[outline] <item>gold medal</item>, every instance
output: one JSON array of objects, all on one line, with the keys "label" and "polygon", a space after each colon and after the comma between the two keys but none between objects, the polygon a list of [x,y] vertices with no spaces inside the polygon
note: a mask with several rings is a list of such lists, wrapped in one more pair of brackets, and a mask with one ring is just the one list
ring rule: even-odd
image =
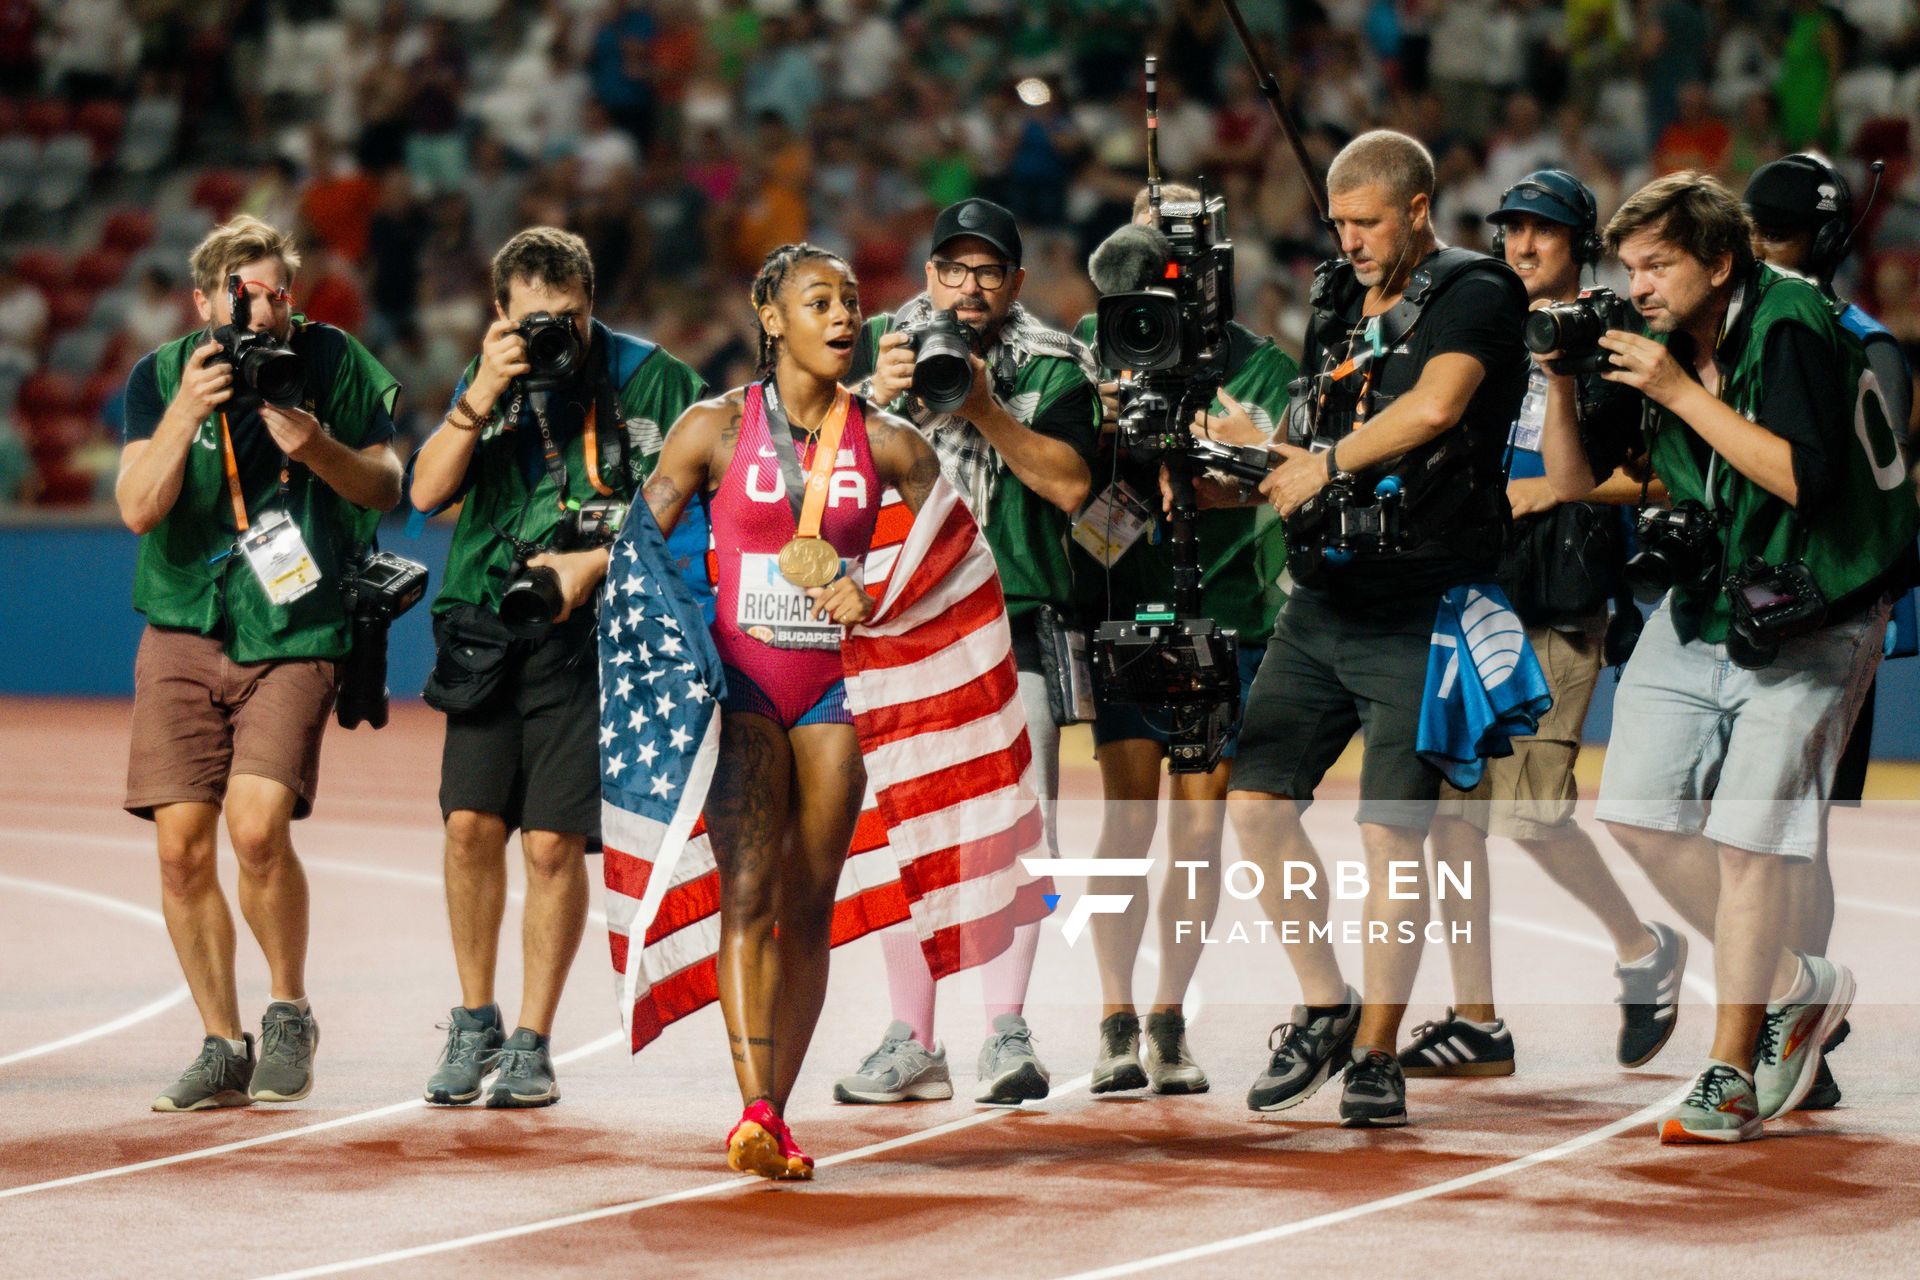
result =
[{"label": "gold medal", "polygon": [[803,588],[825,587],[840,575],[841,561],[838,552],[826,539],[818,537],[796,537],[781,548],[777,561],[780,572],[790,583]]}]

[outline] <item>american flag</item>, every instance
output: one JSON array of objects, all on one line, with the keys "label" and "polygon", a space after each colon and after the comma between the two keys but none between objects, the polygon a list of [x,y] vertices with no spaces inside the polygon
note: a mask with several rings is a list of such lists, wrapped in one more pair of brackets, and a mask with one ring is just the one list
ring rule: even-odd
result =
[{"label": "american flag", "polygon": [[[1049,882],[1027,875],[1018,858],[1045,853],[1039,804],[1000,587],[985,540],[956,494],[942,482],[914,518],[889,490],[867,565],[867,586],[882,601],[869,623],[851,631],[843,645],[849,695],[868,772],[868,791],[838,888],[831,938],[835,945],[911,918],[936,977],[990,959],[1005,948],[1016,926],[1045,916]],[[636,1054],[668,1024],[716,1000],[720,886],[700,815],[718,752],[722,671],[699,602],[650,516],[636,509],[612,555],[600,631],[604,873],[611,954],[622,1015]]]}]

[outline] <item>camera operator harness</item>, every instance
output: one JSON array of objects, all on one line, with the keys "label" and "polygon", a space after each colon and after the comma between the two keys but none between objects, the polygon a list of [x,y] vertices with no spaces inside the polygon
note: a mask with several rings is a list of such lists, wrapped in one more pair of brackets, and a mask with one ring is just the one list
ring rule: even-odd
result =
[{"label": "camera operator harness", "polygon": [[[1353,473],[1332,471],[1330,484],[1288,519],[1289,561],[1295,580],[1312,587],[1324,581],[1327,567],[1346,564],[1357,557],[1387,555],[1415,548],[1471,511],[1475,503],[1497,505],[1502,490],[1499,456],[1477,457],[1465,432],[1451,430],[1373,471],[1386,471],[1369,486]],[[1382,390],[1382,363],[1407,341],[1428,308],[1455,282],[1495,260],[1464,249],[1441,248],[1417,265],[1398,304],[1376,317],[1356,319],[1365,291],[1346,261],[1326,262],[1317,270],[1311,296],[1308,354],[1319,353],[1321,370],[1297,381],[1287,428],[1291,444],[1325,453],[1404,394]]]}]

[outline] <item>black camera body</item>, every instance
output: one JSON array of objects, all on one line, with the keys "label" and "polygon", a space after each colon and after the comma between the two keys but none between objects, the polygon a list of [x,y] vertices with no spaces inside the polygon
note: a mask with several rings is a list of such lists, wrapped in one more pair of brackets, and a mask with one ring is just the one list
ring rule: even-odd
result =
[{"label": "black camera body", "polygon": [[306,370],[305,358],[271,332],[253,332],[249,326],[250,306],[239,275],[228,275],[229,323],[218,327],[211,336],[223,349],[211,358],[229,364],[233,371],[233,399],[241,406],[254,399],[283,409],[297,407],[305,396]]},{"label": "black camera body", "polygon": [[1151,382],[1205,375],[1222,361],[1235,308],[1232,281],[1232,242],[1224,236],[1225,201],[1218,196],[1196,201],[1165,202],[1159,209],[1160,229],[1171,246],[1164,283],[1150,288],[1108,294],[1099,300],[1096,321],[1096,357],[1104,368],[1161,376]]},{"label": "black camera body", "polygon": [[906,329],[915,358],[915,368],[910,391],[930,409],[939,413],[950,413],[963,404],[971,393],[973,381],[972,357],[978,352],[979,339],[974,330],[958,319],[956,310],[949,309],[935,312],[926,322]]},{"label": "black camera body", "polygon": [[529,566],[528,561],[545,552],[573,552],[609,546],[615,541],[628,511],[628,504],[616,498],[598,498],[569,509],[554,532],[552,542],[542,545],[515,541],[516,558],[500,603],[500,619],[517,637],[538,640],[554,622],[565,605],[557,573],[549,566]]},{"label": "black camera body", "polygon": [[1724,585],[1730,611],[1730,627],[1727,639],[1728,657],[1746,669],[1762,669],[1776,660],[1782,641],[1818,629],[1826,620],[1829,602],[1806,565],[1799,561],[1770,566],[1756,556],[1726,576]]},{"label": "black camera body", "polygon": [[1581,291],[1574,301],[1553,303],[1530,311],[1523,327],[1523,340],[1528,350],[1538,355],[1557,351],[1560,355],[1549,364],[1553,372],[1564,376],[1592,375],[1615,367],[1609,352],[1599,346],[1599,340],[1608,330],[1637,328],[1636,314],[1631,306],[1610,289],[1597,287]]},{"label": "black camera body", "polygon": [[350,568],[343,581],[342,592],[352,630],[351,648],[339,667],[337,679],[336,718],[341,727],[350,730],[365,722],[375,729],[386,727],[389,711],[389,692],[386,686],[389,629],[394,621],[415,606],[424,596],[428,581],[427,567],[387,552],[362,550],[350,557]]},{"label": "black camera body", "polygon": [[1162,203],[1158,211],[1167,257],[1156,284],[1108,293],[1097,304],[1095,354],[1102,367],[1134,375],[1121,386],[1116,445],[1140,463],[1166,467],[1173,498],[1169,521],[1176,606],[1143,605],[1133,621],[1103,622],[1094,639],[1094,661],[1107,699],[1168,710],[1170,717],[1168,760],[1171,772],[1206,772],[1217,764],[1240,713],[1236,638],[1199,613],[1199,581],[1194,477],[1210,470],[1253,484],[1264,478],[1274,462],[1268,451],[1195,438],[1189,426],[1196,413],[1208,407],[1227,378],[1232,346],[1232,245],[1225,235],[1225,200],[1215,197]]},{"label": "black camera body", "polygon": [[1648,508],[1639,515],[1636,530],[1641,549],[1624,564],[1623,579],[1641,603],[1653,604],[1669,589],[1709,590],[1720,577],[1723,550],[1719,534],[1722,518],[1698,501],[1688,500],[1668,508]]},{"label": "black camera body", "polygon": [[1139,605],[1134,619],[1103,622],[1096,632],[1094,650],[1096,676],[1107,700],[1165,708],[1171,717],[1168,750],[1169,769],[1174,772],[1207,772],[1216,766],[1240,716],[1240,691],[1237,635],[1205,617],[1180,617],[1173,608],[1160,602]]},{"label": "black camera body", "polygon": [[544,311],[527,315],[520,323],[517,331],[523,340],[529,371],[516,380],[523,391],[548,391],[571,384],[586,354],[573,321]]}]

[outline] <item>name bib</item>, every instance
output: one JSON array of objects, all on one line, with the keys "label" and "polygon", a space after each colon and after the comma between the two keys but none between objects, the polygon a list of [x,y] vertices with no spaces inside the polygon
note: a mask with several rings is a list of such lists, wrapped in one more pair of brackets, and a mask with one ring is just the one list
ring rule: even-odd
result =
[{"label": "name bib", "polygon": [[[834,622],[813,616],[817,603],[808,597],[806,589],[793,583],[782,573],[777,554],[741,553],[735,623],[740,632],[757,641],[782,649],[838,651],[845,629]],[[862,583],[860,560],[841,560],[840,569],[857,584]]]}]

